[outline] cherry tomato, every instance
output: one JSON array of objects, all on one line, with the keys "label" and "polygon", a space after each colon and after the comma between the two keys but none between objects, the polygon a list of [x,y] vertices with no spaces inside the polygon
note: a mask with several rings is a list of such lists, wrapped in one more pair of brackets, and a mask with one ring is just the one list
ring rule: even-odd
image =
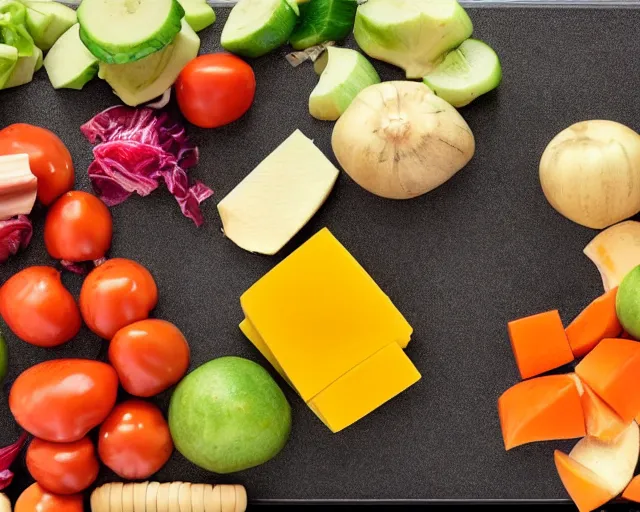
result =
[{"label": "cherry tomato", "polygon": [[81,326],[80,312],[73,296],[62,284],[60,273],[53,267],[35,266],[24,269],[8,279],[0,289],[0,314],[12,331],[21,339],[36,346],[53,347],[67,342],[77,334]]},{"label": "cherry tomato", "polygon": [[83,499],[82,495],[60,495],[52,494],[43,489],[38,483],[34,483],[21,494],[15,505],[14,512],[83,512]]},{"label": "cherry tomato", "polygon": [[173,450],[173,444],[168,425],[161,412],[157,407],[147,402],[136,400],[129,400],[116,406],[107,419],[100,428],[98,446],[99,455],[102,462],[122,478],[133,480],[145,479],[158,471],[169,459]]},{"label": "cherry tomato", "polygon": [[99,465],[94,446],[89,438],[84,437],[78,441],[71,443],[54,443],[35,438],[30,444],[26,453],[26,462],[27,468],[32,477],[45,489],[56,494],[72,494],[79,493],[90,487],[97,477],[99,470]]},{"label": "cherry tomato", "polygon": [[115,258],[110,260],[94,269],[86,278],[81,289],[80,298],[80,309],[85,322],[90,329],[103,338],[111,340],[118,330],[134,322],[147,318],[151,310],[156,306],[158,298],[157,286],[151,274],[145,267],[131,260]]},{"label": "cherry tomato", "polygon": [[96,361],[80,359],[60,359],[40,363],[28,369],[18,376],[10,391],[9,398],[9,407],[18,424],[34,436],[47,441],[62,443],[68,443],[80,440],[92,429],[104,421],[115,405],[118,386],[117,372],[109,365]]},{"label": "cherry tomato", "polygon": [[177,100],[181,111],[188,121],[197,126],[204,128],[215,128],[231,123],[244,115],[253,103],[256,87],[255,75],[251,67],[241,59],[228,53],[217,53],[197,57],[184,67],[177,80],[176,85]]},{"label": "cherry tomato", "polygon": [[13,124],[0,131],[0,155],[28,153],[31,171],[38,178],[37,196],[41,203],[48,207],[59,196],[73,188],[75,180],[74,168],[71,155],[61,140],[53,133],[47,129],[27,124]]},{"label": "cherry tomato", "polygon": [[160,393],[178,382],[185,374],[189,366],[190,352],[187,342],[180,330],[170,322],[156,319],[146,319],[125,327],[118,331],[112,340],[109,347],[109,360],[116,370],[123,388],[131,395],[142,397],[149,397]]},{"label": "cherry tomato", "polygon": [[112,235],[112,218],[109,210],[99,198],[82,191],[72,191],[66,193],[55,202],[49,210],[46,218],[44,232],[45,244],[48,252],[53,258],[76,262],[99,259],[105,255],[111,245]]}]

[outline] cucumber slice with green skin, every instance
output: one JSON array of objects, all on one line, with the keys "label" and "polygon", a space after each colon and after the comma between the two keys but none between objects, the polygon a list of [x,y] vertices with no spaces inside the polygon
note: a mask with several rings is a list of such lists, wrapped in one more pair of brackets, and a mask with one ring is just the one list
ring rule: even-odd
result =
[{"label": "cucumber slice with green skin", "polygon": [[181,20],[186,13],[177,0],[83,0],[77,11],[80,28],[80,37],[89,50],[102,62],[110,64],[122,64],[136,61],[161,50],[171,43],[181,29]]},{"label": "cucumber slice with green skin", "polygon": [[27,27],[36,44],[41,50],[45,51],[49,50],[58,39],[63,34],[73,25],[77,23],[77,18],[76,11],[66,6],[54,1],[29,1],[24,3],[27,7]]},{"label": "cucumber slice with green skin", "polygon": [[131,106],[136,106],[154,99],[161,95],[171,87],[186,64],[196,57],[200,48],[200,39],[193,29],[183,20],[181,30],[171,44],[161,51],[150,55],[143,59],[125,64],[100,64],[99,77],[105,79],[124,103]]},{"label": "cucumber slice with green skin", "polygon": [[369,0],[358,7],[354,28],[354,36],[361,49],[370,57],[385,61],[404,69],[408,79],[421,79],[432,71],[448,51],[454,49],[471,36],[473,28],[470,18],[456,0]]},{"label": "cucumber slice with green skin", "polygon": [[290,39],[291,46],[298,51],[329,41],[338,41],[347,37],[351,32],[354,26],[355,17],[358,4],[357,0],[313,0],[308,3],[300,5],[300,13],[301,22],[295,29]]},{"label": "cucumber slice with green skin", "polygon": [[500,61],[494,50],[484,42],[473,39],[469,39],[447,55],[442,63],[437,66],[435,70],[424,78],[424,83],[432,89],[434,93],[455,107],[462,107],[469,104],[476,98],[498,87],[502,78],[502,73]]},{"label": "cucumber slice with green skin", "polygon": [[295,27],[298,17],[296,12],[297,4],[284,0],[240,0],[232,10],[222,31],[221,42],[223,48],[230,52],[246,57],[254,58],[262,56],[276,49],[288,41]]},{"label": "cucumber slice with green skin", "polygon": [[36,45],[31,56],[24,57],[20,57],[9,79],[4,86],[3,89],[7,89],[27,84],[33,80],[34,73],[39,69],[38,64],[42,62],[43,52]]},{"label": "cucumber slice with green skin", "polygon": [[371,85],[380,83],[380,77],[369,61],[357,51],[343,48],[329,47],[325,52],[316,62],[314,66],[317,73],[321,74],[319,82],[309,98],[309,112],[315,118],[321,120],[337,120],[345,111],[359,92]]},{"label": "cucumber slice with green skin", "polygon": [[83,88],[85,84],[96,76],[98,72],[99,63],[96,57],[85,47],[80,38],[78,23],[61,36],[51,49],[44,60],[44,65],[51,83],[55,89],[66,88],[79,90]]},{"label": "cucumber slice with green skin", "polygon": [[206,3],[206,0],[179,0],[185,12],[185,19],[194,31],[198,32],[213,24],[216,20],[216,15],[212,7]]},{"label": "cucumber slice with green skin", "polygon": [[17,64],[19,58],[17,48],[12,46],[0,43],[0,89],[2,89],[10,78]]}]

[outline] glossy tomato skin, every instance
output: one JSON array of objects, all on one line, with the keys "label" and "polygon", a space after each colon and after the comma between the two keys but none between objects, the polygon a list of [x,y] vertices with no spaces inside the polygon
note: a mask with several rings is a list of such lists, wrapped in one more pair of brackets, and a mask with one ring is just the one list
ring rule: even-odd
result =
[{"label": "glossy tomato skin", "polygon": [[45,244],[48,252],[53,258],[75,262],[100,259],[105,255],[111,245],[113,228],[111,213],[105,204],[97,197],[82,191],[71,191],[64,194],[52,205],[47,214],[44,231]]},{"label": "glossy tomato skin", "polygon": [[160,393],[178,382],[188,370],[190,358],[190,352],[188,344],[183,334],[176,326],[169,322],[157,319],[148,319],[134,323],[119,330],[111,341],[109,348],[109,359],[118,374],[122,386],[129,394],[140,397],[150,397]]},{"label": "glossy tomato skin", "polygon": [[116,401],[118,386],[117,374],[111,366],[101,362],[82,359],[59,359],[40,363],[24,371],[14,382],[9,395],[9,407],[18,424],[34,436],[50,442],[68,443],[80,440],[92,429],[102,423],[111,411]]},{"label": "glossy tomato skin", "polygon": [[104,339],[111,339],[119,329],[139,320],[147,318],[152,309],[156,306],[158,298],[157,286],[150,272],[143,266],[133,261],[119,258],[114,258],[97,267],[88,275],[83,284],[80,295],[80,307],[83,319],[89,328]]},{"label": "glossy tomato skin", "polygon": [[59,272],[54,267],[34,266],[25,269],[12,276],[0,288],[0,313],[10,329],[21,339],[36,346],[53,347],[67,342],[77,334],[81,326],[80,311],[71,293],[63,286]]},{"label": "glossy tomato skin", "polygon": [[228,53],[217,53],[200,56],[191,61],[181,72],[176,83],[176,90],[177,100],[181,111],[189,122],[201,128],[214,128],[226,125],[242,117],[252,105],[255,96],[256,84],[255,76],[251,67],[240,58]]},{"label": "glossy tomato skin", "polygon": [[161,412],[157,407],[150,403],[139,400],[130,400],[117,405],[107,419],[102,425],[99,433],[98,450],[101,461],[122,478],[133,480],[146,479],[158,471],[169,459],[173,450],[173,444],[168,425]]},{"label": "glossy tomato skin", "polygon": [[84,437],[78,441],[70,443],[54,443],[36,438],[30,443],[26,453],[26,464],[30,474],[45,490],[56,494],[74,494],[79,493],[91,486],[98,476],[99,464],[94,446],[89,437]]},{"label": "glossy tomato skin", "polygon": [[52,132],[47,129],[27,124],[20,123],[8,126],[0,131],[0,155],[28,153],[31,171],[38,178],[37,195],[40,202],[46,206],[52,204],[56,198],[73,188],[75,180],[74,168],[71,155],[62,141]]},{"label": "glossy tomato skin", "polygon": [[81,494],[63,496],[50,493],[41,487],[38,483],[34,483],[21,494],[15,505],[14,512],[83,512],[83,499]]}]

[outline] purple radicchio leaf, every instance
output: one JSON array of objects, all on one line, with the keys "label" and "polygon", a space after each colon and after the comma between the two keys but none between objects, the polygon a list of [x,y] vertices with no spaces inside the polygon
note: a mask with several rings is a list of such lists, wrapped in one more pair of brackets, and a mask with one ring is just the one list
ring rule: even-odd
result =
[{"label": "purple radicchio leaf", "polygon": [[14,462],[25,443],[27,439],[27,433],[24,431],[16,442],[6,447],[0,449],[0,490],[4,489],[10,485],[14,476],[10,469],[11,466]]},{"label": "purple radicchio leaf", "polygon": [[24,250],[29,244],[31,240],[33,232],[32,225],[28,217],[24,215],[19,216],[6,220],[0,221],[0,264],[5,263],[11,256],[16,255],[20,249]]}]

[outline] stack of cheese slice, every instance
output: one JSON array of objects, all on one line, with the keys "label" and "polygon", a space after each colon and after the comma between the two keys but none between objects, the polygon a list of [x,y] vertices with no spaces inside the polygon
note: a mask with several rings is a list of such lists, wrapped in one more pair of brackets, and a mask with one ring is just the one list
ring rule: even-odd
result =
[{"label": "stack of cheese slice", "polygon": [[412,328],[390,300],[361,266],[326,228],[315,235],[251,287],[240,299],[246,319],[239,325],[242,331],[327,426],[334,432],[342,430],[360,419],[419,380],[420,375],[403,350],[410,340]]}]

